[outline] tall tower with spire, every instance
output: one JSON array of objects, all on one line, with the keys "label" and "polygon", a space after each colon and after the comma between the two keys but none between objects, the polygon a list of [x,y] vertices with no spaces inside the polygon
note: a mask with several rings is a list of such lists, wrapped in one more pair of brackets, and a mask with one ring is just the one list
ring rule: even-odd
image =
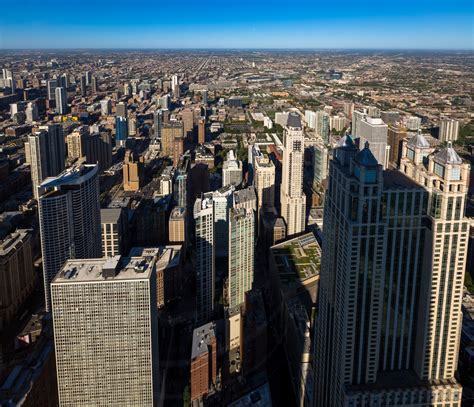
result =
[{"label": "tall tower with spire", "polygon": [[298,114],[290,112],[284,134],[282,183],[281,186],[281,213],[286,223],[287,229],[287,236],[295,235],[304,231],[305,227],[306,204],[303,192],[303,174],[304,152],[304,136],[300,118]]},{"label": "tall tower with spire", "polygon": [[329,167],[329,186],[325,201],[322,257],[320,279],[319,306],[315,335],[315,406],[335,406],[460,406],[462,389],[454,377],[460,336],[462,290],[468,237],[468,223],[464,215],[464,204],[467,191],[469,168],[450,146],[436,153],[421,133],[404,142],[400,170],[383,170],[366,143],[359,153],[349,135],[342,138]]}]

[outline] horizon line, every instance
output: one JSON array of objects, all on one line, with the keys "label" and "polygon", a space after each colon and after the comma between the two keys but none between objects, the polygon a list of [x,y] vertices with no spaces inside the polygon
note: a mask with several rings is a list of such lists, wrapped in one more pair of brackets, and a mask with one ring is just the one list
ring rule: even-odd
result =
[{"label": "horizon line", "polygon": [[389,47],[385,48],[379,47],[72,47],[68,48],[62,47],[45,47],[25,48],[21,47],[15,48],[4,48],[0,47],[0,51],[72,51],[95,50],[122,50],[126,51],[141,50],[166,51],[196,50],[207,51],[220,50],[237,51],[241,50],[246,51],[250,50],[253,51],[418,51],[469,52],[474,52],[474,48],[433,48],[415,47],[411,48],[397,47]]}]

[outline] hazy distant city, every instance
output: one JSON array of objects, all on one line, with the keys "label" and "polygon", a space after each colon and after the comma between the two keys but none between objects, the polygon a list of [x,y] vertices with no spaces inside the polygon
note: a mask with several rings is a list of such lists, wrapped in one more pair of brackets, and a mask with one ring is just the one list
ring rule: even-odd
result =
[{"label": "hazy distant city", "polygon": [[232,49],[226,50],[4,50],[0,50],[0,379],[0,406],[222,406],[241,407],[474,406],[474,125],[473,118],[474,55],[472,51],[285,50]]}]

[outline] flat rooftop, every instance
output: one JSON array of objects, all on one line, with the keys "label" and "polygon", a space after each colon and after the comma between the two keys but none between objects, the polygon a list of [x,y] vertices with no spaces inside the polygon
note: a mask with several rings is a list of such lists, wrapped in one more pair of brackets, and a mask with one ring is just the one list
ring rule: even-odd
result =
[{"label": "flat rooftop", "polygon": [[41,183],[40,187],[49,190],[59,188],[63,185],[78,185],[91,177],[98,172],[98,164],[84,164],[83,162],[79,162],[65,170],[57,176],[53,177],[48,177]]},{"label": "flat rooftop", "polygon": [[129,251],[129,256],[134,257],[156,258],[155,265],[157,270],[163,270],[167,268],[177,267],[180,263],[181,257],[181,253],[182,245],[167,245],[153,248],[134,247]]},{"label": "flat rooftop", "polygon": [[247,187],[249,188],[242,189],[234,192],[234,200],[236,204],[239,204],[245,202],[251,201],[256,199],[255,189],[252,187]]},{"label": "flat rooftop", "polygon": [[209,350],[207,346],[210,343],[211,339],[215,337],[215,326],[213,322],[211,322],[194,329],[193,334],[192,350],[191,359],[195,359]]},{"label": "flat rooftop", "polygon": [[254,390],[248,393],[234,402],[228,405],[230,407],[271,407],[272,403],[270,389],[268,382]]},{"label": "flat rooftop", "polygon": [[283,284],[293,282],[299,279],[302,283],[305,280],[319,275],[321,260],[321,248],[313,233],[309,233],[281,243],[271,247],[270,252],[275,262],[280,279]]},{"label": "flat rooftop", "polygon": [[119,220],[120,216],[122,212],[121,208],[104,208],[100,210],[100,213],[101,223],[108,223],[106,224],[113,223],[117,223]]},{"label": "flat rooftop", "polygon": [[[84,259],[72,259],[67,261],[53,281],[53,284],[66,283],[89,282],[98,282],[137,279],[148,279],[153,271],[156,262],[156,258],[143,256],[124,257],[117,256],[110,258]],[[115,275],[108,277],[107,270],[115,270]]]},{"label": "flat rooftop", "polygon": [[7,256],[22,244],[28,236],[28,230],[19,229],[14,232],[8,235],[2,240],[0,240],[0,257]]},{"label": "flat rooftop", "polygon": [[403,174],[401,171],[395,169],[391,170],[390,169],[383,171],[383,178],[384,188],[397,189],[403,188],[416,189],[423,189],[423,187],[412,179]]}]

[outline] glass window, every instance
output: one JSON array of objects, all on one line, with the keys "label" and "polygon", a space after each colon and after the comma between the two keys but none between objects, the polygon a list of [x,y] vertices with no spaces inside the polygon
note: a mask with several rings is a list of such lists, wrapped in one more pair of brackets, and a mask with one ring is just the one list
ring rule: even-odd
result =
[{"label": "glass window", "polygon": [[435,174],[441,177],[445,177],[444,176],[445,167],[440,164],[436,163],[435,162],[434,167]]},{"label": "glass window", "polygon": [[460,167],[453,167],[451,173],[451,180],[457,181],[461,179]]}]

